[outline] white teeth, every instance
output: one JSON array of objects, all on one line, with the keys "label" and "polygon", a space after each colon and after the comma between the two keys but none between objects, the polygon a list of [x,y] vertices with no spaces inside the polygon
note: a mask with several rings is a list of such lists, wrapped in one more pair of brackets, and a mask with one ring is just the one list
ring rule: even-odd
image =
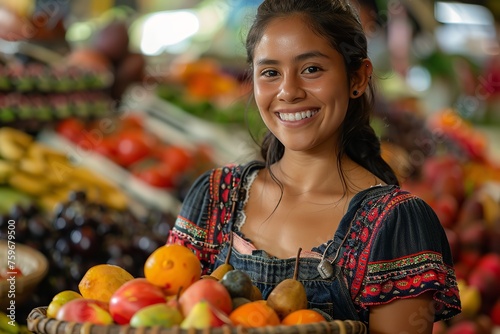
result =
[{"label": "white teeth", "polygon": [[316,114],[319,110],[309,110],[300,112],[292,113],[279,113],[279,116],[281,120],[286,121],[299,121],[303,119],[309,118]]}]

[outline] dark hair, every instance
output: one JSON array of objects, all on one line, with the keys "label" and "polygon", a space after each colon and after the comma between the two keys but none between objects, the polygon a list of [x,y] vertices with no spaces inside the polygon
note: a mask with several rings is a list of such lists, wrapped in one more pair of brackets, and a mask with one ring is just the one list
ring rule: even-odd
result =
[{"label": "dark hair", "polygon": [[[310,26],[312,30],[329,40],[331,44],[343,57],[349,79],[358,70],[368,56],[367,49],[367,41],[358,15],[355,9],[344,0],[266,0],[258,7],[256,16],[247,36],[246,42],[247,60],[251,70],[253,66],[254,50],[270,21],[278,17],[286,17],[292,15],[301,15]],[[341,157],[345,154],[388,184],[399,184],[396,175],[389,165],[382,159],[380,141],[370,124],[370,119],[373,109],[374,88],[370,79],[367,92],[358,98],[350,100],[346,116],[342,126],[337,164],[341,165]],[[284,145],[268,130],[263,139],[261,147],[261,154],[267,167],[281,159],[284,153]]]}]

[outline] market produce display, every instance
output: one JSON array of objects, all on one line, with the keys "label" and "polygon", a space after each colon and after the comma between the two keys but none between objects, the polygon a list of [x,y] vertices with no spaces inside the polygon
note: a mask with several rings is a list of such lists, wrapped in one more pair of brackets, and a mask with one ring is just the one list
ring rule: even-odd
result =
[{"label": "market produce display", "polygon": [[107,92],[113,81],[112,73],[107,68],[97,68],[83,67],[79,64],[70,63],[63,58],[56,64],[48,64],[38,60],[20,56],[3,56],[0,52],[0,126],[10,126],[31,133],[36,133],[44,127],[57,121],[72,116],[84,118],[94,118],[108,114],[114,110],[114,102]]},{"label": "market produce display", "polygon": [[119,210],[97,201],[91,201],[84,192],[72,192],[66,200],[57,205],[53,213],[49,214],[34,202],[27,206],[14,205],[9,213],[0,215],[0,239],[6,239],[8,230],[7,221],[15,220],[16,242],[25,244],[38,250],[46,256],[49,262],[48,274],[42,281],[30,299],[22,305],[17,305],[17,314],[19,321],[26,318],[30,310],[41,305],[48,305],[54,296],[62,290],[78,290],[78,284],[88,269],[100,263],[117,264],[135,276],[143,276],[143,265],[146,259],[154,250],[165,242],[174,218],[167,213],[152,209],[145,215],[136,214],[129,208]]},{"label": "market produce display", "polygon": [[226,69],[218,60],[210,58],[205,58],[187,62],[173,63],[168,76],[159,79],[160,82],[155,92],[158,97],[178,107],[189,115],[214,124],[223,125],[236,125],[248,130],[257,137],[261,133],[263,124],[257,111],[249,106],[250,96],[250,88],[243,72],[233,69]]},{"label": "market produce display", "polygon": [[145,115],[128,113],[124,115],[91,122],[85,122],[79,119],[72,118],[59,122],[55,129],[58,134],[86,152],[99,154],[107,159],[130,176],[155,189],[168,191],[181,200],[189,187],[196,177],[213,166],[214,164],[210,147],[202,143],[185,143],[169,142],[145,127]]},{"label": "market produce display", "polygon": [[430,133],[439,133],[439,137],[434,138],[437,146],[433,154],[424,159],[419,169],[418,176],[405,180],[403,187],[422,197],[435,211],[447,234],[454,261],[462,305],[462,313],[448,321],[435,323],[435,333],[447,334],[454,333],[492,333],[494,326],[500,326],[500,289],[498,283],[500,279],[500,196],[500,166],[489,157],[486,150],[488,142],[472,126],[449,109],[429,120]]},{"label": "market produce display", "polygon": [[47,211],[52,211],[57,204],[65,200],[70,192],[77,191],[85,191],[92,200],[99,199],[100,202],[113,208],[122,209],[128,205],[127,196],[116,186],[87,168],[75,164],[63,153],[52,149],[36,141],[34,137],[19,130],[8,127],[0,127],[0,194],[4,193],[5,201],[2,205],[4,211],[17,201],[26,202],[28,197],[35,201]]}]

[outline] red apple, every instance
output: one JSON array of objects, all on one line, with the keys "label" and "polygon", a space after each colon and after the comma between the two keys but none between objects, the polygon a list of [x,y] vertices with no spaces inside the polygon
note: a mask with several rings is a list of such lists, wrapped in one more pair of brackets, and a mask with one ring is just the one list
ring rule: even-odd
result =
[{"label": "red apple", "polygon": [[490,272],[495,278],[496,280],[500,282],[500,254],[492,253],[490,252],[481,257],[476,266],[476,268],[486,272]]},{"label": "red apple", "polygon": [[109,310],[115,322],[119,324],[128,324],[133,315],[140,309],[147,306],[166,302],[166,298],[161,288],[154,285],[144,278],[134,278],[121,286],[115,291],[111,297],[109,305]]},{"label": "red apple", "polygon": [[232,300],[230,295],[226,288],[219,281],[208,279],[200,279],[188,287],[181,295],[179,299],[179,303],[184,316],[187,316],[195,305],[202,300],[206,300],[212,305],[226,314],[229,314],[232,310]]},{"label": "red apple", "polygon": [[76,322],[88,322],[99,325],[108,325],[113,323],[113,319],[108,310],[108,304],[101,301],[90,299],[78,298],[72,300],[61,306],[56,315],[56,319],[61,321]]}]

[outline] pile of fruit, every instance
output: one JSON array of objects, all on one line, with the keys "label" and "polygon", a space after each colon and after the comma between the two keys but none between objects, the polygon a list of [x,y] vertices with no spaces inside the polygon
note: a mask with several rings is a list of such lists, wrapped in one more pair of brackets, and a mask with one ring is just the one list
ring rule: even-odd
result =
[{"label": "pile of fruit", "polygon": [[0,207],[0,213],[6,212],[17,201],[25,202],[30,199],[35,201],[50,213],[58,203],[66,200],[69,194],[74,191],[85,191],[92,200],[98,200],[102,203],[113,208],[122,209],[128,205],[128,198],[117,186],[87,168],[74,163],[63,153],[52,149],[36,141],[34,137],[19,130],[7,127],[0,127],[0,194],[4,194],[4,199]]},{"label": "pile of fruit", "polygon": [[424,162],[418,180],[407,180],[402,187],[418,195],[431,205],[445,230],[451,249],[458,282],[463,312],[449,321],[436,323],[435,334],[473,333],[482,334],[491,333],[493,328],[500,325],[500,256],[500,167],[483,159],[464,160],[462,154],[445,153],[428,157]]},{"label": "pile of fruit", "polygon": [[165,142],[146,127],[144,117],[140,114],[126,113],[126,114],[93,122],[85,122],[79,119],[73,118],[62,121],[57,125],[56,130],[58,134],[76,145],[79,149],[89,153],[95,152],[106,158],[118,166],[126,170],[134,177],[146,184],[156,188],[170,191],[176,194],[181,198],[183,193],[196,177],[213,166],[210,148],[202,144],[198,144],[193,147]]},{"label": "pile of fruit", "polygon": [[232,125],[250,130],[251,134],[259,135],[264,126],[259,114],[255,108],[247,111],[248,107],[250,88],[241,70],[226,68],[216,59],[202,58],[188,62],[177,62],[173,64],[168,76],[157,85],[155,93],[162,100],[174,105],[186,113],[197,119],[215,124]]},{"label": "pile of fruit", "polygon": [[16,304],[16,313],[18,321],[25,319],[33,308],[40,305],[47,305],[55,294],[63,289],[75,289],[87,270],[96,264],[103,263],[118,265],[135,276],[143,276],[143,265],[148,256],[158,247],[164,244],[175,217],[168,213],[152,209],[143,215],[133,211],[129,208],[117,209],[97,200],[93,200],[83,191],[73,191],[49,213],[33,201],[12,206],[8,212],[0,215],[0,239],[6,240],[8,235],[8,220],[15,220],[16,241],[38,250],[45,255],[49,263],[48,274],[40,283],[31,297],[22,304]]},{"label": "pile of fruit", "polygon": [[149,327],[154,326],[205,329],[228,325],[232,326],[255,327],[285,325],[293,325],[326,321],[322,314],[312,309],[307,309],[307,301],[304,286],[297,279],[300,248],[297,257],[294,277],[286,279],[277,285],[265,301],[260,292],[245,272],[234,268],[226,262],[216,269],[209,275],[202,275],[200,261],[187,247],[175,244],[159,246],[147,259],[144,264],[144,277],[135,277],[120,267],[107,264],[99,264],[89,269],[79,283],[78,290],[65,290],[56,294],[47,308],[47,316],[63,321],[78,322],[87,322],[104,325],[129,325],[133,327]]}]

